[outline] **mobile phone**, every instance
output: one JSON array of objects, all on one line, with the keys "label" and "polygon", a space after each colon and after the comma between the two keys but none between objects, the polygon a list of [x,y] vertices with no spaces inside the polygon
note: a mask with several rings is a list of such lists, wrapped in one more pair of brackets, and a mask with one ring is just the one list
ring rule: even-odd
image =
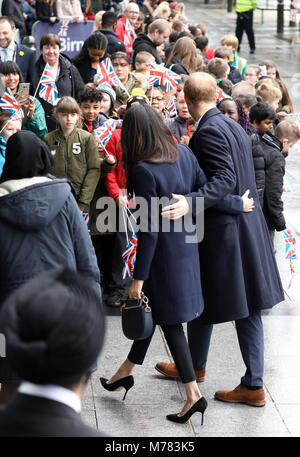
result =
[{"label": "mobile phone", "polygon": [[18,92],[19,92],[23,91],[24,95],[29,95],[30,87],[30,83],[20,83],[19,85]]}]

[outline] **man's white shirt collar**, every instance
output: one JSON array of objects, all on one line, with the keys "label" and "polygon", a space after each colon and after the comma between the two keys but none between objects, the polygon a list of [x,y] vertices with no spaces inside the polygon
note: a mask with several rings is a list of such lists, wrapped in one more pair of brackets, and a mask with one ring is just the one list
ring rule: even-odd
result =
[{"label": "man's white shirt collar", "polygon": [[62,403],[72,408],[75,412],[80,413],[81,409],[81,400],[78,395],[70,390],[60,386],[51,384],[45,385],[34,384],[30,382],[22,382],[18,390],[19,393],[40,397],[45,398]]}]

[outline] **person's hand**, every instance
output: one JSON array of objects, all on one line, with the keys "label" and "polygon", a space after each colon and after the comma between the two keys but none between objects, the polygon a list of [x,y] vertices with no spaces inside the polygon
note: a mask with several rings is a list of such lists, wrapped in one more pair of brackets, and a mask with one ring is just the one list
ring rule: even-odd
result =
[{"label": "person's hand", "polygon": [[116,160],[114,156],[110,154],[109,154],[105,156],[104,159],[107,163],[111,164],[115,164],[116,162]]},{"label": "person's hand", "polygon": [[139,299],[141,298],[141,294],[144,282],[143,280],[136,280],[134,279],[131,284],[129,291],[129,298],[132,299]]},{"label": "person's hand", "polygon": [[126,196],[125,196],[119,195],[121,196],[116,197],[116,199],[115,199],[117,207],[121,208],[123,207],[127,207],[128,205],[128,200]]},{"label": "person's hand", "polygon": [[51,23],[55,23],[57,18],[54,16],[52,17],[50,17],[50,21]]},{"label": "person's hand", "polygon": [[28,109],[27,113],[27,117],[32,120],[34,116],[35,107],[35,103],[33,97],[29,97],[28,102],[28,104],[26,104],[26,108]]},{"label": "person's hand", "polygon": [[25,105],[28,104],[29,100],[29,95],[22,90],[14,96],[19,106]]},{"label": "person's hand", "polygon": [[183,195],[172,194],[172,198],[173,198],[179,201],[171,205],[164,207],[161,214],[163,218],[164,217],[173,220],[178,219],[182,217],[187,214],[190,210],[190,208],[186,199]]},{"label": "person's hand", "polygon": [[250,192],[249,188],[241,197],[243,201],[243,212],[252,212],[255,207],[253,198],[248,198],[248,196]]},{"label": "person's hand", "polygon": [[283,111],[279,112],[276,113],[279,120],[281,121],[286,120],[287,116],[287,113]]},{"label": "person's hand", "polygon": [[117,110],[118,115],[122,118],[125,115],[126,111],[126,105],[121,105]]},{"label": "person's hand", "polygon": [[23,12],[23,16],[25,20],[26,21],[28,17],[28,15],[27,14]]}]

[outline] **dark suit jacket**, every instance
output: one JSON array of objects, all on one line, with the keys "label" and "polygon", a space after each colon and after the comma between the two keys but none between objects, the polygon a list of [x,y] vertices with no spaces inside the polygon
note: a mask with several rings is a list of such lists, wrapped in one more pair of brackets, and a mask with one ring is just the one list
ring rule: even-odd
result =
[{"label": "dark suit jacket", "polygon": [[17,393],[15,397],[4,407],[0,408],[0,437],[103,437],[107,435],[89,427],[83,423],[79,415],[73,409],[66,405],[55,401],[39,397]]},{"label": "dark suit jacket", "polygon": [[16,48],[16,62],[20,68],[25,82],[30,82],[30,91],[33,95],[34,87],[34,83],[35,61],[35,51],[24,45],[18,44]]},{"label": "dark suit jacket", "polygon": [[[204,197],[206,211],[205,214],[204,239],[199,245],[202,286],[205,306],[203,317],[206,323],[218,323],[245,318],[255,310],[270,308],[284,299],[284,294],[266,223],[259,202],[255,181],[251,140],[239,124],[221,113],[217,108],[213,108],[203,115],[190,142],[190,146],[209,181],[209,185],[198,191],[198,195]],[[254,198],[255,210],[238,216],[217,212],[213,207],[216,201],[228,194],[241,195],[249,188],[250,196]]]}]

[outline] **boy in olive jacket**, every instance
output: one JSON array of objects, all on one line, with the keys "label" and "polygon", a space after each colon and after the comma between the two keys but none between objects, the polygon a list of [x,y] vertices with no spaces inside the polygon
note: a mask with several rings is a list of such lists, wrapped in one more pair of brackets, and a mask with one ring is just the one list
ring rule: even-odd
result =
[{"label": "boy in olive jacket", "polygon": [[[58,178],[67,178],[72,184],[76,194],[79,207],[81,211],[87,212],[95,191],[100,175],[101,160],[98,153],[98,147],[92,134],[76,127],[80,117],[80,109],[76,101],[70,97],[63,97],[58,103],[55,110],[55,115],[56,119],[59,124],[59,128],[47,134],[44,139],[54,157],[54,165],[51,173]],[[111,170],[113,166],[104,160],[103,162],[103,172],[107,173]]]}]

